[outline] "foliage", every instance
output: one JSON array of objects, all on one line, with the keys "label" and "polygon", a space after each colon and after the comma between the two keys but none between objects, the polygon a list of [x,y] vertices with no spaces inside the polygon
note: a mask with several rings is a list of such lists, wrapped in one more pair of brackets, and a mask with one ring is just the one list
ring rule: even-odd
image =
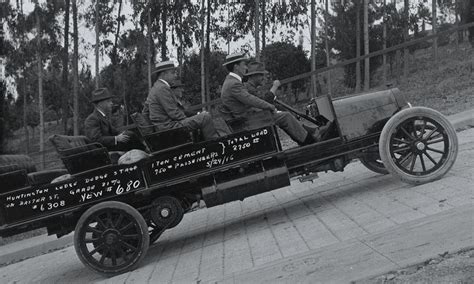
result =
[{"label": "foliage", "polygon": [[[200,55],[196,53],[193,53],[187,57],[182,67],[183,69],[183,83],[185,84],[184,99],[193,105],[201,103],[200,90],[201,90],[200,83],[201,78],[200,75],[201,72],[200,67]],[[214,99],[220,96],[219,90],[228,72],[222,65],[224,63],[226,54],[221,51],[211,51],[209,57],[210,59],[208,63],[209,64],[210,100]]]},{"label": "foliage", "polygon": [[[311,69],[310,61],[308,60],[307,55],[302,49],[286,42],[276,42],[265,46],[262,52],[263,61],[267,70],[272,73],[274,78],[282,79],[291,77],[302,73],[309,72]],[[292,89],[298,89],[302,87],[304,83],[303,81],[297,81],[292,84]]]}]

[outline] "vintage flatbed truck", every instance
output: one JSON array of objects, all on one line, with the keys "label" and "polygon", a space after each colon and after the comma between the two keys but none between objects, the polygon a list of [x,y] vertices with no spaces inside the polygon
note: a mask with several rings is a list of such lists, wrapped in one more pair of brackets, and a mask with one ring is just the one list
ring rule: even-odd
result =
[{"label": "vintage flatbed truck", "polygon": [[448,172],[456,159],[458,147],[456,133],[449,121],[438,112],[427,108],[410,106],[397,88],[376,92],[344,97],[333,100],[329,96],[318,97],[308,109],[308,113],[302,113],[277,100],[277,104],[316,125],[328,120],[332,125],[324,140],[315,144],[283,150],[275,126],[256,124],[246,130],[236,132],[212,141],[198,141],[188,134],[177,130],[144,135],[152,150],[150,156],[135,163],[123,165],[113,164],[105,148],[92,144],[59,151],[71,178],[51,184],[52,179],[61,173],[45,173],[47,178],[33,180],[23,169],[0,174],[0,236],[7,236],[46,226],[49,234],[60,236],[75,231],[74,244],[79,259],[88,267],[97,272],[109,275],[117,274],[135,268],[145,255],[150,244],[156,241],[163,231],[179,224],[185,212],[189,211],[193,202],[203,200],[208,208],[290,185],[290,178],[299,176],[302,180],[315,178],[317,171],[342,171],[351,160],[358,159],[370,170],[383,174],[390,173],[411,184],[422,184],[438,179]]}]

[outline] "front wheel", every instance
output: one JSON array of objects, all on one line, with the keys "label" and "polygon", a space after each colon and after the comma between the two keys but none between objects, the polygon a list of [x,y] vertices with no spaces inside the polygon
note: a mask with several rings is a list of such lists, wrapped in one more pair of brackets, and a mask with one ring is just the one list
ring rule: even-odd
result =
[{"label": "front wheel", "polygon": [[76,226],[74,238],[74,245],[77,254],[82,263],[93,270],[102,274],[109,275],[119,274],[131,270],[136,267],[143,258],[148,250],[149,244],[148,226],[140,213],[134,208],[127,204],[113,201],[107,201],[95,205],[82,214]]},{"label": "front wheel", "polygon": [[387,122],[382,131],[379,142],[379,150],[382,161],[388,171],[399,178],[403,181],[415,185],[430,182],[439,179],[447,173],[451,168],[456,160],[458,149],[458,142],[456,133],[454,128],[448,120],[440,113],[432,109],[421,107],[412,107],[414,108],[405,109],[396,114]]}]

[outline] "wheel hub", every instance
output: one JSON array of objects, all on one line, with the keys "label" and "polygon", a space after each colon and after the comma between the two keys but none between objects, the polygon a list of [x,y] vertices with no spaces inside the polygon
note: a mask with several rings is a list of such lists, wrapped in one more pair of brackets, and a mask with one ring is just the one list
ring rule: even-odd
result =
[{"label": "wheel hub", "polygon": [[171,213],[169,208],[163,208],[160,212],[161,216],[164,218],[166,218],[170,216],[170,212]]},{"label": "wheel hub", "polygon": [[106,230],[103,235],[104,243],[109,246],[113,245],[119,241],[120,237],[118,232],[114,230]]},{"label": "wheel hub", "polygon": [[417,142],[416,144],[416,148],[420,151],[421,151],[425,150],[426,146],[423,142],[419,141],[421,142]]}]

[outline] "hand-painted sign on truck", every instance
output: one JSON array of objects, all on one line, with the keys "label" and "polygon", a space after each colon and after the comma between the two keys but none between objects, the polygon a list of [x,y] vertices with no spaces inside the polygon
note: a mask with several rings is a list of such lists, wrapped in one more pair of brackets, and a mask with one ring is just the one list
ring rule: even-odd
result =
[{"label": "hand-painted sign on truck", "polygon": [[247,159],[256,156],[276,152],[277,150],[276,142],[273,128],[269,126],[263,128],[227,136],[220,139],[194,144],[181,148],[159,154],[153,157],[151,162],[145,166],[151,184],[162,182],[171,179],[210,170]]},{"label": "hand-painted sign on truck", "polygon": [[39,187],[24,188],[19,190],[0,195],[0,202],[5,213],[6,219],[9,223],[38,216],[97,201],[101,199],[117,196],[132,192],[144,187],[144,183],[140,168],[136,165],[128,165],[118,166],[117,165],[102,168],[97,171],[77,175],[70,179],[60,182]]}]

